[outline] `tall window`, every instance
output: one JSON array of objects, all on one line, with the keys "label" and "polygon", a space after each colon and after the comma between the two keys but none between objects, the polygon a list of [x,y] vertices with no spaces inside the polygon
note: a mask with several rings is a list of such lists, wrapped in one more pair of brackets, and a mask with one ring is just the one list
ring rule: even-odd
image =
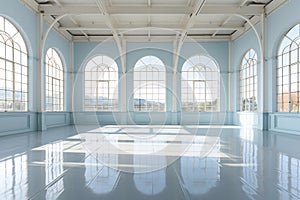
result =
[{"label": "tall window", "polygon": [[300,23],[292,28],[289,32],[285,34],[279,46],[277,58],[277,111],[282,112],[300,112],[300,103],[299,105],[300,99]]},{"label": "tall window", "polygon": [[165,111],[166,107],[165,105],[166,95],[165,81],[166,79],[165,66],[162,61],[158,58],[153,56],[146,56],[137,61],[134,68],[134,111],[156,111],[161,112]]},{"label": "tall window", "polygon": [[28,111],[28,57],[27,48],[24,40],[19,30],[9,21],[5,17],[0,16],[0,112],[21,112]]},{"label": "tall window", "polygon": [[182,111],[193,112],[210,112],[219,111],[219,84],[220,76],[217,64],[209,57],[204,55],[198,55],[192,57],[185,62],[182,68],[181,92],[182,96]]},{"label": "tall window", "polygon": [[64,74],[62,61],[57,51],[52,48],[49,48],[46,54],[46,111],[63,111],[64,109]]},{"label": "tall window", "polygon": [[245,54],[242,60],[240,70],[240,111],[257,111],[257,56],[256,52],[252,49],[249,49]]},{"label": "tall window", "polygon": [[84,103],[86,111],[114,111],[118,110],[118,67],[116,63],[112,58],[105,56],[97,56],[90,60],[87,64],[85,70],[85,99]]}]

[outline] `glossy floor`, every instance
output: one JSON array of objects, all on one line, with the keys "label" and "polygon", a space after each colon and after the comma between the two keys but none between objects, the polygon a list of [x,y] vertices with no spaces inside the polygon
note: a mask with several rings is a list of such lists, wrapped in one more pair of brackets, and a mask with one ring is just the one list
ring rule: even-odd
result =
[{"label": "glossy floor", "polygon": [[236,127],[176,126],[107,126],[95,129],[86,129],[78,134],[74,126],[59,128],[54,128],[44,132],[37,132],[1,137],[0,142],[0,199],[120,199],[124,200],[143,199],[207,199],[211,200],[222,199],[234,200],[253,199],[264,199],[277,200],[300,199],[300,136],[260,131]]}]

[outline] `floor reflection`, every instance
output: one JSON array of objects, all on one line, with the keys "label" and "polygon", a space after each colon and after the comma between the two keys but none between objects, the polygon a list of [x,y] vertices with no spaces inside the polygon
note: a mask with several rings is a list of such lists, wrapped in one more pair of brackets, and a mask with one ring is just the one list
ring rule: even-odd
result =
[{"label": "floor reflection", "polygon": [[[51,199],[147,199],[222,199],[285,200],[300,199],[300,153],[297,149],[300,144],[300,136],[296,136],[246,129],[227,127],[223,129],[220,136],[203,134],[209,127],[196,126],[185,129],[180,126],[168,126],[160,130],[156,126],[147,128],[143,126],[140,133],[134,126],[109,126],[106,133],[104,126],[101,133],[98,129],[87,131],[86,138],[92,141],[94,152],[86,148],[86,143],[70,128],[52,129],[42,134],[34,133],[4,137],[0,138],[0,199],[30,199],[34,200]],[[199,129],[196,135],[189,134],[190,128]],[[151,137],[147,139],[147,133],[151,133]],[[99,140],[103,141],[99,147]],[[215,129],[211,127],[211,132]]]},{"label": "floor reflection", "polygon": [[[163,191],[166,186],[166,176],[165,169],[161,169],[167,167],[166,157],[164,156],[152,154],[154,151],[156,142],[151,140],[147,142],[146,140],[137,140],[136,144],[138,144],[134,146],[134,152],[144,152],[140,155],[133,155],[133,160],[134,166],[140,166],[134,168],[134,173],[133,177],[135,186],[138,191],[146,195],[154,195],[159,193]],[[145,146],[138,145],[141,143],[145,144]]]},{"label": "floor reflection", "polygon": [[290,199],[299,198],[300,196],[300,160],[292,157],[290,157],[284,154],[280,153],[278,159],[278,184],[279,190],[278,190],[280,198],[283,199]]},{"label": "floor reflection", "polygon": [[214,187],[216,187],[217,183],[220,179],[220,170],[219,163],[220,159],[219,155],[220,151],[220,141],[218,141],[217,144],[213,144],[211,151],[204,157],[199,157],[201,149],[195,145],[191,145],[191,146],[186,154],[190,156],[185,156],[181,157],[180,161],[180,165],[181,169],[180,172],[180,176],[182,180],[183,186],[188,192],[189,194],[194,195],[201,195],[206,193],[210,191]]},{"label": "floor reflection", "polygon": [[27,156],[24,152],[23,154],[17,154],[10,157],[5,158],[0,161],[0,199],[6,200],[11,199],[26,199],[28,190],[28,181]]},{"label": "floor reflection", "polygon": [[242,141],[241,146],[242,144],[242,157],[243,167],[241,181],[243,185],[242,188],[245,193],[251,199],[255,199],[255,195],[257,195],[258,189],[259,188],[258,181],[259,177],[258,176],[258,147],[254,142],[254,133],[252,129],[242,129],[240,134]]},{"label": "floor reflection", "polygon": [[116,187],[117,186],[120,174],[120,171],[105,165],[111,163],[115,164],[118,163],[118,155],[113,155],[93,154],[91,155],[87,156],[85,160],[86,165],[85,170],[85,177],[87,184],[88,188],[89,188],[96,194],[106,194],[112,192]]}]

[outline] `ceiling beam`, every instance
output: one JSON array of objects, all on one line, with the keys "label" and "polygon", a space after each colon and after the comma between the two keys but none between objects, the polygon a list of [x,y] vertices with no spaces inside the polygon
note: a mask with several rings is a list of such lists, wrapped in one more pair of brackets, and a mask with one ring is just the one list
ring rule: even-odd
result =
[{"label": "ceiling beam", "polygon": [[118,48],[121,59],[122,67],[122,72],[124,73],[126,72],[125,63],[123,57],[124,59],[124,48],[123,48],[121,40],[117,31],[114,26],[113,21],[110,15],[107,11],[107,7],[104,2],[104,0],[95,0],[96,4],[97,4],[98,12],[100,12],[104,16],[106,24],[111,31],[113,35],[113,37],[115,41]]},{"label": "ceiling beam", "polygon": [[[89,36],[89,40],[84,36],[73,36],[73,41],[76,42],[95,42],[110,41],[114,41],[114,40],[113,36]],[[202,36],[198,35],[200,36],[188,36],[188,37],[185,41],[187,42],[192,41],[190,42],[199,41],[228,41],[230,38],[230,36],[219,36],[217,35],[213,38],[210,37],[212,36]],[[151,42],[162,42],[173,41],[176,39],[176,35],[172,36],[159,36],[151,35]],[[148,35],[146,34],[143,36],[123,36],[123,39],[127,41],[128,42],[137,42],[141,41],[142,42],[148,41]]]},{"label": "ceiling beam", "polygon": [[37,2],[30,0],[20,0],[20,2],[24,4],[24,5],[30,9],[35,12],[38,12],[39,8],[39,4]]},{"label": "ceiling beam", "polygon": [[[68,15],[67,17],[76,25],[80,25],[78,23],[72,16]],[[54,0],[54,1],[59,7],[63,7],[63,5],[58,1],[60,0]],[[82,30],[79,31],[88,39],[88,35]]]},{"label": "ceiling beam", "polygon": [[[169,29],[179,31],[184,30],[184,27],[181,28],[177,26],[173,25],[173,26],[168,25],[164,26],[138,26],[130,25],[126,26],[122,25],[124,26],[115,26],[114,29],[121,31],[136,30],[134,29],[145,30],[157,30],[164,29],[168,30]],[[216,24],[206,24],[208,25],[203,25],[195,27],[190,28],[187,30],[191,31],[195,31],[218,30],[220,31],[225,30],[223,31],[230,30],[243,30],[244,28],[245,27],[229,26],[220,26]],[[57,29],[61,30],[78,31],[108,31],[112,30],[108,27],[104,26],[69,26],[67,27],[61,26]]]},{"label": "ceiling beam", "polygon": [[[165,6],[161,6],[159,7],[155,6],[147,7],[141,7],[119,6],[115,6],[111,7],[108,7],[106,11],[108,15],[160,15],[181,14],[183,15],[188,14],[192,14],[194,11],[194,7]],[[264,5],[253,5],[245,6],[241,7],[232,5],[205,5],[201,11],[200,15],[231,15],[235,14],[250,15],[260,15],[263,11]],[[62,7],[51,5],[39,5],[39,11],[46,15],[60,15],[64,14],[79,15],[98,15],[104,13],[99,12],[99,8],[96,6],[66,6]]]},{"label": "ceiling beam", "polygon": [[[270,15],[270,14],[281,6],[285,4],[289,0],[274,0],[265,6],[265,10],[264,11],[266,15],[266,16]],[[231,39],[234,40],[238,39],[241,36],[246,32],[251,29],[251,26],[247,23],[245,23],[244,27],[244,31],[240,30],[237,31],[233,34]],[[259,23],[260,22],[260,18],[259,16],[255,16],[251,19],[250,19],[253,24],[255,25]]]},{"label": "ceiling beam", "polygon": [[[230,21],[233,16],[231,16],[233,15],[229,16],[222,22],[220,26],[223,26]],[[239,7],[243,7],[249,0],[243,0],[239,6]],[[217,30],[213,33],[212,37],[214,37],[218,34],[219,30]],[[241,31],[243,31],[242,29]]]},{"label": "ceiling beam", "polygon": [[272,1],[266,6],[265,11],[267,15],[271,14],[271,13],[287,2],[289,0],[274,0]]}]

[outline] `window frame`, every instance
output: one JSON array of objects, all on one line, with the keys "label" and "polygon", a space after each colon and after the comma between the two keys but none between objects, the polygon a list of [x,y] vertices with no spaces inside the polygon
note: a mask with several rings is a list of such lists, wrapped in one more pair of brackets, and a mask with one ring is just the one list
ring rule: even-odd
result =
[{"label": "window frame", "polygon": [[[220,112],[220,84],[221,78],[220,74],[219,67],[216,61],[210,56],[202,54],[198,54],[193,56],[192,56],[186,60],[182,66],[181,71],[181,108],[183,112]],[[196,90],[194,86],[195,82],[204,82],[205,87],[201,87],[204,93],[194,91]],[[187,98],[192,95],[193,101],[191,102],[184,102],[184,99],[189,99]],[[216,99],[213,101],[208,101],[208,97],[215,95]],[[216,76],[215,79],[208,79],[209,73]],[[204,95],[204,100],[203,98],[199,99],[195,98],[196,94],[200,96],[201,94]],[[201,62],[201,58],[208,61],[205,63]],[[210,62],[215,69],[209,66]],[[194,62],[193,59],[199,60],[198,62]],[[185,70],[185,65],[189,65]],[[216,105],[212,105],[215,100]],[[184,87],[185,83],[188,87]],[[200,77],[196,80],[195,77]],[[184,88],[187,90],[184,93]],[[189,82],[193,83],[191,88],[191,84]],[[187,78],[191,76],[193,78]],[[208,92],[210,91],[216,91],[214,92]],[[198,105],[202,103],[204,105]],[[210,103],[210,106],[206,105]]]},{"label": "window frame", "polygon": [[[45,104],[45,111],[48,112],[64,112],[65,110],[65,91],[64,87],[65,83],[64,84],[65,79],[64,74],[64,66],[62,58],[60,54],[56,49],[51,47],[47,51],[45,55],[45,79],[46,77],[45,84],[46,84],[45,91],[45,95],[46,99]],[[58,94],[58,98],[54,97],[53,93]],[[53,83],[55,83],[58,82],[58,85]],[[51,74],[49,73],[51,70]],[[48,101],[51,100],[51,102]],[[46,95],[48,94],[49,96]],[[57,102],[59,103],[54,103]]]},{"label": "window frame", "polygon": [[[257,112],[258,110],[258,104],[257,99],[258,101],[257,94],[258,96],[257,88],[258,84],[257,83],[258,60],[256,51],[253,49],[248,49],[241,60],[240,69],[239,73],[240,73],[239,85],[240,97],[239,95],[240,108],[240,112]],[[250,106],[246,106],[246,101],[250,103],[252,99],[252,103],[247,104]],[[252,97],[250,97],[250,92],[254,93]],[[251,53],[253,53],[252,57]],[[245,99],[245,103],[243,103],[244,101]]]},{"label": "window frame", "polygon": [[[166,98],[166,74],[167,74],[165,65],[162,60],[158,57],[153,55],[147,55],[138,59],[134,66],[133,71],[133,103],[132,101],[133,107],[133,112],[166,112],[167,107]],[[146,95],[146,99],[138,98],[138,96],[142,96],[141,89],[142,88],[147,91],[143,94]],[[149,104],[150,102],[154,102],[159,103],[159,105]],[[152,62],[146,63],[144,62],[148,60]],[[143,79],[140,77],[144,76],[147,78]],[[157,73],[157,78],[155,78],[155,73]],[[152,86],[152,91],[151,93],[150,86]],[[153,79],[149,79],[150,76]],[[139,78],[136,76],[139,75]],[[156,96],[156,98],[153,97]]]},{"label": "window frame", "polygon": [[[0,92],[4,94],[0,96],[0,102],[1,108],[0,112],[17,112],[23,113],[29,111],[29,61],[28,46],[21,31],[19,29],[12,21],[5,17],[0,15],[0,19],[3,24],[3,29],[0,33],[0,42],[4,52],[0,54],[0,83],[3,82],[2,89],[0,85]],[[9,58],[7,50],[11,49],[11,54]],[[7,86],[11,85],[10,90]],[[8,68],[9,64],[11,69]],[[20,94],[19,98],[16,97]],[[6,32],[10,30],[10,33]],[[10,106],[8,106],[10,102]]]},{"label": "window frame", "polygon": [[[300,22],[291,28],[283,35],[278,47],[276,58],[276,112],[283,113],[300,113]],[[291,33],[298,28],[298,35],[292,38],[288,35]],[[293,62],[292,54],[293,50],[297,52],[297,57],[295,62]],[[292,87],[295,85],[297,87],[296,91],[292,91]],[[296,77],[297,81],[293,83],[293,77]],[[293,93],[296,97],[296,101],[293,101]],[[285,64],[285,56],[289,57]],[[296,44],[296,48],[291,47],[294,44]],[[293,72],[294,68],[296,68],[296,72]],[[295,104],[296,110],[294,110],[294,102]],[[285,44],[288,40],[289,43]],[[284,99],[286,95],[287,99]]]},{"label": "window frame", "polygon": [[[97,55],[88,60],[88,61],[85,66],[84,71],[84,92],[83,107],[85,112],[118,112],[119,110],[119,90],[118,86],[119,76],[119,68],[115,60],[112,58],[106,55]],[[107,89],[107,96],[108,96],[107,100],[111,102],[111,104],[108,103],[107,107],[104,106],[99,104],[99,94],[106,94],[104,93],[99,93],[99,83],[102,82],[106,82],[108,86],[104,89]],[[106,79],[100,79],[100,78],[87,80],[87,76],[86,78],[87,73],[92,73],[95,68],[98,76],[99,74],[106,75],[106,76],[111,77],[111,73],[116,78],[112,80],[110,78]],[[96,87],[91,87],[90,89],[94,88],[96,97],[95,99],[93,98],[88,99],[86,98],[87,94],[87,83],[90,82],[90,84],[95,86]],[[97,102],[94,104],[86,104],[87,100],[91,100],[90,101],[94,100]],[[87,66],[88,68],[90,63],[92,63],[96,66],[91,67],[88,72],[87,70]],[[95,59],[101,59],[101,63],[97,63]],[[114,85],[113,90],[112,92],[110,85]],[[110,98],[111,94],[113,94],[113,98]],[[107,63],[105,61],[103,60],[107,59]],[[111,62],[111,64],[108,63],[109,62]],[[107,70],[109,71],[104,71]],[[93,94],[92,92],[91,95]]]}]

